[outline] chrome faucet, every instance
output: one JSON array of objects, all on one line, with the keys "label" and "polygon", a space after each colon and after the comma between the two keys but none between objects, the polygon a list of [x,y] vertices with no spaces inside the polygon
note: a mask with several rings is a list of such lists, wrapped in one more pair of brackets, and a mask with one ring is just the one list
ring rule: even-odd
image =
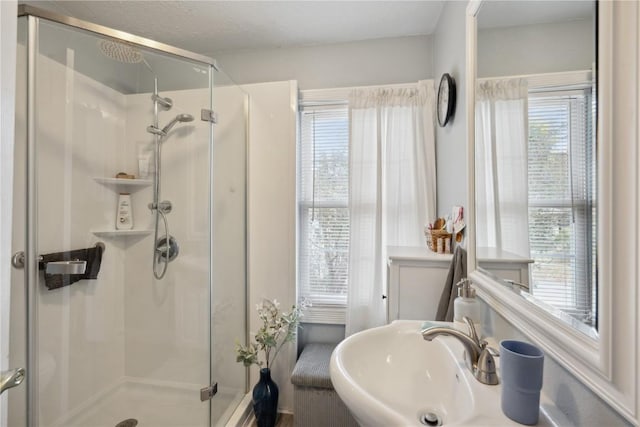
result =
[{"label": "chrome faucet", "polygon": [[469,328],[469,335],[451,327],[445,326],[434,326],[426,328],[422,331],[422,335],[425,340],[430,341],[441,335],[451,336],[457,339],[464,345],[467,365],[470,370],[476,379],[483,384],[491,385],[495,385],[499,383],[494,359],[494,355],[488,346],[486,341],[480,341],[471,319],[465,316],[463,319]]}]

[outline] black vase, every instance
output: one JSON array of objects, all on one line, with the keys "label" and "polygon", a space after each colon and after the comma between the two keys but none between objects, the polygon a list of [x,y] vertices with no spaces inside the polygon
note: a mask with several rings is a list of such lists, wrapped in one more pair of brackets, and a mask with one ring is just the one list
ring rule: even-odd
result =
[{"label": "black vase", "polygon": [[253,408],[258,427],[274,427],[276,424],[279,391],[276,383],[271,378],[271,373],[269,368],[264,368],[260,370],[260,379],[253,389]]}]

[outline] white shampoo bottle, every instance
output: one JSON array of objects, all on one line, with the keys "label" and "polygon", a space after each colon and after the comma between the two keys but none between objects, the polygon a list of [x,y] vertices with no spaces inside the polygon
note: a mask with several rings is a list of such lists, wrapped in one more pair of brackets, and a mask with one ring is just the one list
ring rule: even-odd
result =
[{"label": "white shampoo bottle", "polygon": [[133,218],[132,213],[131,198],[130,193],[121,193],[119,194],[117,210],[116,227],[117,230],[131,230],[133,227]]}]

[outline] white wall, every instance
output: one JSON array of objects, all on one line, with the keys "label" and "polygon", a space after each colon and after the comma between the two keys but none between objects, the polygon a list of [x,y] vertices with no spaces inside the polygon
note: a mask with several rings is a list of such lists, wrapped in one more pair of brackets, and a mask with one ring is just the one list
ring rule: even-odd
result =
[{"label": "white wall", "polygon": [[436,135],[437,169],[437,208],[439,217],[450,214],[452,205],[466,206],[467,202],[466,132],[465,111],[466,107],[465,96],[465,18],[466,2],[462,1],[445,2],[436,30],[434,38],[434,77],[437,89],[442,74],[449,73],[455,80],[457,93],[455,115],[450,123],[444,128],[437,126]]},{"label": "white wall", "polygon": [[577,21],[485,29],[478,31],[478,77],[489,77],[557,72],[591,69],[595,56],[595,26],[593,20],[581,20]]},{"label": "white wall", "polygon": [[[253,51],[223,52],[212,54],[224,70],[239,84],[289,80],[297,80],[299,89],[315,89],[414,82],[433,77],[433,36],[415,36],[350,42],[346,43]],[[305,324],[299,339],[299,348],[312,341],[337,342],[344,338],[344,327],[334,327],[317,324]],[[294,281],[291,288],[295,289]]]},{"label": "white wall", "polygon": [[[295,301],[296,260],[295,256],[296,192],[296,140],[297,86],[295,81],[287,81],[242,86],[250,95],[248,224],[249,240],[249,301],[250,317],[249,330],[254,333],[261,326],[254,307],[263,299],[277,299],[281,304],[282,309],[288,310]],[[280,389],[279,406],[281,410],[291,411],[293,407],[293,388],[289,379],[296,359],[295,345],[288,345],[287,350],[280,352],[271,376]],[[257,370],[253,368],[249,382],[252,387],[258,381]]]},{"label": "white wall", "polygon": [[[12,214],[11,203],[12,198],[14,129],[16,54],[16,28],[17,2],[11,0],[0,2],[0,192],[3,196],[0,200],[0,259],[7,260],[11,255]],[[9,263],[3,261],[0,265],[0,371],[18,368],[9,357],[10,306],[11,292],[10,282],[11,268]],[[0,396],[0,426],[7,426],[7,395]]]},{"label": "white wall", "polygon": [[224,70],[239,84],[289,80],[297,80],[300,89],[314,89],[415,82],[432,77],[432,38],[428,36],[416,36],[412,37],[391,38],[336,44],[252,51],[222,52],[213,55]]},{"label": "white wall", "polygon": [[325,324],[303,323],[298,333],[298,340],[297,353],[299,355],[308,343],[329,343],[336,344],[342,341],[345,337],[345,325],[339,324]]}]

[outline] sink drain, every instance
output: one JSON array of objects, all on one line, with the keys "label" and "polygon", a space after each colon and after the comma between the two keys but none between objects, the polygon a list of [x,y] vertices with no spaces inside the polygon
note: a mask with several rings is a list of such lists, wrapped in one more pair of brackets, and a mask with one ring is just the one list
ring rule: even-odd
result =
[{"label": "sink drain", "polygon": [[442,420],[440,416],[434,412],[423,412],[419,417],[420,422],[424,425],[429,426],[442,426]]},{"label": "sink drain", "polygon": [[131,418],[132,419],[127,419],[120,422],[115,425],[115,427],[136,427],[138,424],[138,420]]}]

